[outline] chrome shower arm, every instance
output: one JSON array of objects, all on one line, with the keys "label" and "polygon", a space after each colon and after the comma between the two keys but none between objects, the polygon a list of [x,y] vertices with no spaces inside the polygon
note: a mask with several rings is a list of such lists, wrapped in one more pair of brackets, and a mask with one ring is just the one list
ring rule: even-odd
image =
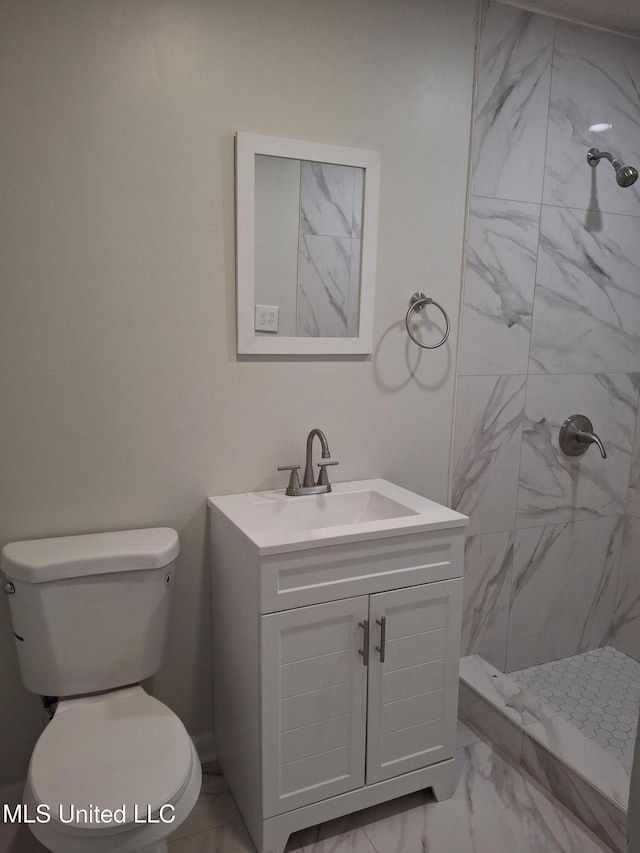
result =
[{"label": "chrome shower arm", "polygon": [[600,159],[605,158],[609,160],[614,165],[614,158],[612,154],[606,151],[602,152],[595,148],[590,148],[587,154],[587,159],[590,166],[595,167],[598,163]]}]

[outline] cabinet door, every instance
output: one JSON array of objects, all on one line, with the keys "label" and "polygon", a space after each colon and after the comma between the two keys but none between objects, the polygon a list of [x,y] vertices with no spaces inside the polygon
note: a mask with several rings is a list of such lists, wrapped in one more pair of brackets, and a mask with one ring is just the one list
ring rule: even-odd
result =
[{"label": "cabinet door", "polygon": [[301,608],[261,617],[262,634],[261,685],[262,705],[263,807],[266,818],[364,785],[367,671],[359,649],[364,649],[364,629],[359,625],[368,619],[368,596],[359,597]]},{"label": "cabinet door", "polygon": [[[371,652],[369,674],[367,762],[366,783],[370,784],[453,757],[456,730],[462,593],[462,579],[455,579],[371,595],[370,606]],[[385,644],[381,645],[382,622],[384,618]]]}]

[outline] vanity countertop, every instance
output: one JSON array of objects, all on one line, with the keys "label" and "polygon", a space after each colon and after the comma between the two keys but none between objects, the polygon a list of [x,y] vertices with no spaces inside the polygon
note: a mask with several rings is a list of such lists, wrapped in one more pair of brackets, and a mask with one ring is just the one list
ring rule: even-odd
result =
[{"label": "vanity countertop", "polygon": [[207,502],[213,513],[213,524],[218,513],[232,523],[248,540],[263,555],[428,531],[465,527],[470,519],[466,516],[381,478],[333,484],[331,493],[291,497],[281,490],[235,494],[209,497]]}]

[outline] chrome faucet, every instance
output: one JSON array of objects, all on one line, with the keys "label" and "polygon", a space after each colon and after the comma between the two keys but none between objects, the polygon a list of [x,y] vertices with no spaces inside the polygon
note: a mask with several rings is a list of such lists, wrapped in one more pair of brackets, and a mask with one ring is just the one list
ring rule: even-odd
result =
[{"label": "chrome faucet", "polygon": [[330,458],[330,454],[327,440],[325,434],[320,430],[314,427],[310,432],[307,438],[306,445],[306,459],[305,470],[303,480],[303,487],[307,488],[316,485],[314,481],[312,455],[313,445],[313,441],[316,436],[319,438],[322,450],[322,459]]},{"label": "chrome faucet", "polygon": [[278,466],[278,470],[290,470],[291,474],[286,494],[290,496],[298,496],[331,492],[331,487],[326,470],[327,466],[338,465],[338,461],[319,462],[320,471],[318,478],[314,481],[312,456],[313,452],[313,443],[315,436],[319,438],[321,445],[323,459],[331,459],[327,439],[321,430],[315,428],[309,432],[306,443],[306,461],[302,487],[300,484],[298,474],[299,465]]}]

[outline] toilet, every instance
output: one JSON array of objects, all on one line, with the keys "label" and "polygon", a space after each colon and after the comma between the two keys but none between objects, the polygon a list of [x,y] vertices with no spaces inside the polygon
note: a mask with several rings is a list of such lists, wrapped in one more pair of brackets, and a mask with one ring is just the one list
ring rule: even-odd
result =
[{"label": "toilet", "polygon": [[42,696],[59,698],[55,713],[34,747],[24,792],[22,817],[43,846],[56,853],[166,853],[168,836],[184,821],[197,801],[201,785],[201,767],[195,748],[181,720],[167,707],[146,692],[139,683],[159,670],[163,657],[173,586],[173,567],[180,548],[177,532],[169,528],[151,529],[62,537],[10,543],[2,551],[0,566],[4,574],[22,680],[27,689]]}]

